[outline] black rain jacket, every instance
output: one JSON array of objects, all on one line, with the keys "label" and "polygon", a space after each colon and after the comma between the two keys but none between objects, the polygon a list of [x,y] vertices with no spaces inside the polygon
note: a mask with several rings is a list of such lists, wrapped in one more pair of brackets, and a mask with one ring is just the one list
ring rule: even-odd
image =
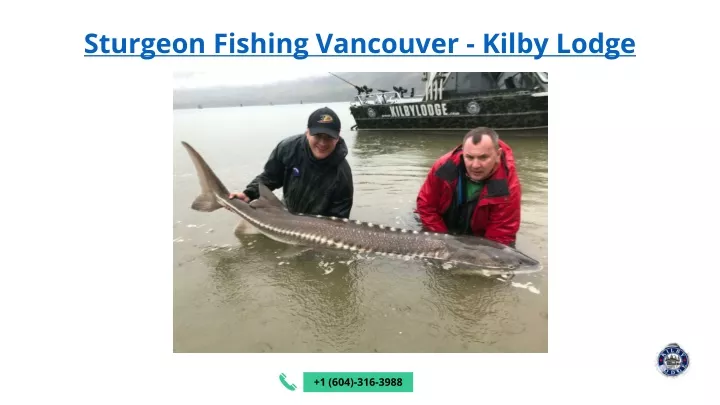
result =
[{"label": "black rain jacket", "polygon": [[344,218],[349,218],[353,202],[354,190],[351,169],[346,159],[348,148],[343,138],[339,140],[333,153],[325,159],[318,160],[313,155],[305,134],[300,134],[283,139],[272,151],[262,173],[247,185],[243,193],[252,200],[259,197],[258,182],[264,183],[271,191],[282,187],[284,203],[290,212],[316,215],[333,216]]}]

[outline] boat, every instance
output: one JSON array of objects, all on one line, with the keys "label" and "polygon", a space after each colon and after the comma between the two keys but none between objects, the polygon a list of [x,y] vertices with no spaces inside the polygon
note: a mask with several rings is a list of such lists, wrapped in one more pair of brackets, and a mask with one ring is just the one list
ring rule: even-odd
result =
[{"label": "boat", "polygon": [[464,130],[484,126],[499,130],[525,130],[548,129],[548,72],[423,72],[421,79],[425,83],[424,95],[414,95],[414,87],[410,95],[406,97],[407,89],[393,86],[393,91],[379,90],[374,92],[366,86],[358,87],[358,94],[350,104],[350,111],[356,123],[351,129],[356,130]]}]

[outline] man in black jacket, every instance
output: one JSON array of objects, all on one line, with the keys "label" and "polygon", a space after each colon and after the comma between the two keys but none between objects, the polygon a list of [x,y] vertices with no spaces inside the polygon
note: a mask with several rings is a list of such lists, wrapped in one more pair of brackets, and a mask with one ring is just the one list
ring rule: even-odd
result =
[{"label": "man in black jacket", "polygon": [[292,213],[298,213],[349,218],[353,202],[354,190],[351,169],[345,158],[348,152],[347,144],[340,136],[341,123],[339,118],[332,109],[325,107],[314,111],[309,117],[306,133],[289,137],[280,142],[272,151],[262,173],[251,182],[242,193],[232,193],[230,198],[239,198],[247,202],[259,197],[258,182],[264,183],[271,191],[283,186],[283,198],[286,206]]}]

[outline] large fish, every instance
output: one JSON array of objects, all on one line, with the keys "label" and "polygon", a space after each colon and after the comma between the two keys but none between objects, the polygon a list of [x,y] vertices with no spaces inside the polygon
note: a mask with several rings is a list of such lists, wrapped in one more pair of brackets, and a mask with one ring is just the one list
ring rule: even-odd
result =
[{"label": "large fish", "polygon": [[198,174],[201,192],[191,205],[192,210],[211,212],[221,208],[225,208],[239,215],[268,237],[282,243],[312,247],[326,248],[400,258],[423,258],[457,265],[460,273],[497,274],[509,274],[535,272],[543,269],[539,262],[515,249],[483,238],[470,236],[459,236],[399,228],[376,223],[316,215],[292,214],[275,195],[265,185],[259,184],[259,198],[248,203],[238,199],[229,199],[229,192],[200,154],[186,142],[181,142],[189,154]]}]

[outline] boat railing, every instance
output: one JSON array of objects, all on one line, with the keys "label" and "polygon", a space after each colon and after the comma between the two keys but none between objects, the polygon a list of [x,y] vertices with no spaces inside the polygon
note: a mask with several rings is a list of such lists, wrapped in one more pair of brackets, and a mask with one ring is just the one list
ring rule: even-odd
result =
[{"label": "boat railing", "polygon": [[394,104],[400,104],[415,101],[422,98],[416,97],[405,98],[401,97],[400,93],[396,91],[391,91],[389,92],[380,92],[358,95],[354,97],[353,105],[371,105]]}]

